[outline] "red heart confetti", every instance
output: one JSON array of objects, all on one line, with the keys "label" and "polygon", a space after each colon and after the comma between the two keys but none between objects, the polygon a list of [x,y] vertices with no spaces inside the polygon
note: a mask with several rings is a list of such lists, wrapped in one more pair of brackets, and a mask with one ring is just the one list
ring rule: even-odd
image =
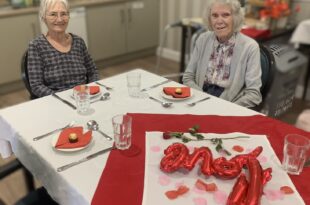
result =
[{"label": "red heart confetti", "polygon": [[232,150],[233,149],[235,151],[240,153],[244,151],[244,148],[242,146],[237,145],[233,146]]},{"label": "red heart confetti", "polygon": [[282,186],[280,189],[280,191],[284,193],[285,194],[293,194],[294,192],[294,190],[288,186]]}]

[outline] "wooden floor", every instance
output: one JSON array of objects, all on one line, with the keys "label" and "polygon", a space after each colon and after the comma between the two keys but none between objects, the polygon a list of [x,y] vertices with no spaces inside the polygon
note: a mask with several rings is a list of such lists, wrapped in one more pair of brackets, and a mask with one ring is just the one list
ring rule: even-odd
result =
[{"label": "wooden floor", "polygon": [[[22,197],[26,194],[26,190],[24,181],[23,176],[21,171],[17,171],[17,172],[11,175],[0,181],[0,200],[2,200],[8,205],[13,205],[18,199]],[[144,58],[135,60],[120,64],[100,69],[100,74],[101,78],[105,78],[136,68],[142,68],[151,72],[155,72],[156,60],[156,56],[150,56]],[[28,101],[29,96],[27,91],[25,89],[0,96],[0,108],[4,108],[10,106],[27,101]],[[301,111],[307,107],[310,108],[310,103],[305,101],[300,100],[296,99],[294,103],[293,108],[287,113],[280,117],[280,120],[292,124],[294,124],[298,115]],[[162,59],[160,68],[158,74],[163,75],[174,73],[178,73],[179,68],[179,64],[173,61]],[[4,160],[0,158],[0,165],[14,159],[14,157],[9,158]],[[172,80],[178,81],[178,77],[173,77]],[[41,183],[37,182],[38,186]]]}]

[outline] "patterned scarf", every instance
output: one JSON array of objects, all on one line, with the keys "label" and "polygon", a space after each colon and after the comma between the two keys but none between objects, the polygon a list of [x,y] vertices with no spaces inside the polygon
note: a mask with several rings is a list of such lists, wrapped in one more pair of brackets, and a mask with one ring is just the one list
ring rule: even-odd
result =
[{"label": "patterned scarf", "polygon": [[221,43],[217,40],[214,41],[213,50],[210,57],[209,61],[206,75],[206,79],[204,83],[217,85],[221,87],[225,88],[229,86],[230,66],[233,53],[233,49],[235,44],[236,36],[236,34],[233,34],[231,38],[227,41],[223,43]]}]

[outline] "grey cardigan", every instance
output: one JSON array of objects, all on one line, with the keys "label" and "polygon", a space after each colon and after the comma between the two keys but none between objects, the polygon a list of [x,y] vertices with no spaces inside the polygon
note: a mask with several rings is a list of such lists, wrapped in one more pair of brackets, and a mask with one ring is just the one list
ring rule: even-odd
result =
[{"label": "grey cardigan", "polygon": [[[230,75],[229,79],[230,83],[230,86],[226,88],[219,97],[226,100],[230,101],[245,107],[253,107],[261,102],[262,99],[260,91],[261,84],[261,75],[260,52],[257,42],[250,38],[238,32],[236,36],[236,41],[231,62]],[[216,39],[214,32],[206,32],[198,38],[189,63],[183,77],[183,83],[188,86],[202,91],[203,84],[205,80],[206,72],[209,59],[212,52],[213,44]]]}]

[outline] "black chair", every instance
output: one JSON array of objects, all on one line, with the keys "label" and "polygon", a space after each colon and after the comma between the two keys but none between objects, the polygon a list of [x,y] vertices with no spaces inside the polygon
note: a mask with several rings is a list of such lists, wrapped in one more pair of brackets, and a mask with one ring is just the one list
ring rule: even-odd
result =
[{"label": "black chair", "polygon": [[45,188],[41,187],[36,190],[31,192],[21,199],[14,204],[16,205],[58,205],[58,203],[57,203],[50,197]]},{"label": "black chair", "polygon": [[[15,205],[57,205],[57,203],[49,196],[47,192],[43,187],[36,189],[35,188],[34,180],[32,175],[17,159],[5,164],[0,167],[0,180],[12,174],[16,171],[22,169],[25,177],[25,181],[27,189],[29,193],[18,201],[17,201]],[[0,205],[5,205],[5,204],[0,198]]]},{"label": "black chair", "polygon": [[28,191],[33,191],[35,186],[34,185],[34,180],[32,174],[16,159],[17,160],[13,160],[3,165],[1,165],[0,170],[0,180],[8,176],[14,172],[20,169],[22,169],[25,177],[25,181],[26,185]]},{"label": "black chair", "polygon": [[5,164],[0,166],[0,180],[1,180],[6,177],[10,175],[16,171],[19,170],[23,170],[24,178],[25,176],[25,181],[28,192],[29,192],[33,191],[35,186],[34,184],[34,180],[32,174],[16,159],[17,160],[13,160]]},{"label": "black chair", "polygon": [[262,96],[263,101],[265,100],[267,96],[273,82],[274,77],[275,73],[275,62],[274,57],[267,47],[261,44],[260,47],[260,56],[262,72],[261,81],[262,81],[262,85],[260,89]]},{"label": "black chair", "polygon": [[28,63],[27,59],[28,57],[28,51],[26,51],[22,57],[21,64],[21,76],[25,86],[28,91],[30,95],[30,99],[34,99],[39,98],[32,92],[29,81],[27,65]]},{"label": "black chair", "polygon": [[260,45],[260,52],[261,70],[262,72],[261,77],[262,85],[260,89],[260,90],[262,97],[262,102],[258,105],[250,109],[256,110],[254,111],[264,112],[263,109],[265,105],[268,94],[272,85],[275,73],[275,62],[274,57],[269,49],[265,46],[261,44]]}]

